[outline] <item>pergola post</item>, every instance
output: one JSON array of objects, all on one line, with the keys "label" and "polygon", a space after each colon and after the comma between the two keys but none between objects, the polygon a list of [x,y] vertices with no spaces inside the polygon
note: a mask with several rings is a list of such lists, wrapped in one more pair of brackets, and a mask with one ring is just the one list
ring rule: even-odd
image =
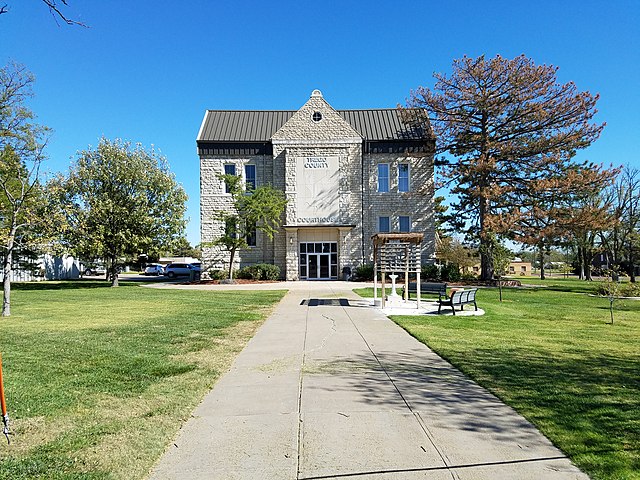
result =
[{"label": "pergola post", "polygon": [[[421,233],[380,233],[372,236],[374,264],[374,306],[378,297],[377,287],[378,273],[381,273],[381,307],[386,308],[386,272],[404,272],[404,282],[405,286],[404,297],[405,302],[409,300],[409,274],[416,272],[418,284],[420,284],[420,246],[425,235]],[[417,288],[417,307],[420,308],[420,289]]]},{"label": "pergola post", "polygon": [[378,247],[376,243],[374,242],[373,258],[374,266],[373,265],[374,271],[374,306],[376,305],[377,295],[377,288],[378,270],[377,265]]},{"label": "pergola post", "polygon": [[408,243],[405,247],[405,256],[406,260],[405,265],[404,292],[403,298],[405,302],[408,302],[409,279],[410,259],[410,254],[409,247]]}]

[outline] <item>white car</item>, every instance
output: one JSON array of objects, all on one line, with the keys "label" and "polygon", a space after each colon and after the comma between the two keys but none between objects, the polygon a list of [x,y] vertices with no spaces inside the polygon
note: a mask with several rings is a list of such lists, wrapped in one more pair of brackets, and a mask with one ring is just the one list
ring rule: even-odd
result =
[{"label": "white car", "polygon": [[85,276],[92,276],[105,275],[106,273],[106,268],[103,266],[90,266],[85,268],[83,272]]},{"label": "white car", "polygon": [[146,267],[144,271],[144,275],[149,275],[156,276],[163,275],[164,273],[164,268],[162,265],[158,264],[151,264]]}]

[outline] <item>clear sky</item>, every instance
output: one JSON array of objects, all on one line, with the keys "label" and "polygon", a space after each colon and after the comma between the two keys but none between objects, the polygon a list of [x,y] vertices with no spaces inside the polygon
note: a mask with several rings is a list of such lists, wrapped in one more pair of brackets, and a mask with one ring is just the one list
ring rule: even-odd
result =
[{"label": "clear sky", "polygon": [[419,1],[262,1],[68,0],[64,13],[90,27],[58,25],[41,0],[5,0],[11,12],[0,16],[0,64],[13,60],[26,65],[36,76],[35,97],[30,104],[42,123],[55,130],[48,152],[48,171],[65,171],[78,151],[97,144],[101,136],[124,139],[161,149],[188,194],[188,240],[199,244],[199,170],[195,140],[205,109],[298,109],[316,87],[336,109],[393,107],[404,102],[412,88],[433,85],[432,72],[450,72],[452,60],[467,55],[507,56],[526,55],[537,63],[558,65],[560,82],[574,81],[580,89],[600,94],[598,121],[608,123],[600,139],[578,157],[600,163],[640,167],[640,0],[615,0],[608,2],[589,0]]}]

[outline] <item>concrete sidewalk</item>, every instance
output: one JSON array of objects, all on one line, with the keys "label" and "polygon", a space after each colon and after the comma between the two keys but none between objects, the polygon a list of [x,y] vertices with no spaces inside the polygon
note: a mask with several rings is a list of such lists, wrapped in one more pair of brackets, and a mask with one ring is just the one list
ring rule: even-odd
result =
[{"label": "concrete sidewalk", "polygon": [[474,383],[361,299],[341,282],[297,282],[236,360],[233,367],[205,398],[151,474],[151,479],[249,479],[253,480],[326,479],[588,479],[525,419]]}]

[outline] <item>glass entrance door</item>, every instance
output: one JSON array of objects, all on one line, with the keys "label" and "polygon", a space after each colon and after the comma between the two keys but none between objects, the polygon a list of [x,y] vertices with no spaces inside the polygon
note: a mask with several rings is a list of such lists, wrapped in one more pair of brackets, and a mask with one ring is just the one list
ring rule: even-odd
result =
[{"label": "glass entrance door", "polygon": [[329,272],[330,274],[329,266],[330,268],[330,254],[308,254],[308,279],[329,279],[330,277]]},{"label": "glass entrance door", "polygon": [[317,279],[319,278],[318,273],[319,273],[318,264],[318,259],[319,255],[317,254],[309,254],[308,257],[308,278],[311,279]]},{"label": "glass entrance door", "polygon": [[337,279],[337,242],[305,242],[300,244],[300,278],[313,279],[313,280],[324,279]]},{"label": "glass entrance door", "polygon": [[327,279],[330,278],[329,273],[329,254],[321,254],[323,255],[319,255],[319,278]]}]

